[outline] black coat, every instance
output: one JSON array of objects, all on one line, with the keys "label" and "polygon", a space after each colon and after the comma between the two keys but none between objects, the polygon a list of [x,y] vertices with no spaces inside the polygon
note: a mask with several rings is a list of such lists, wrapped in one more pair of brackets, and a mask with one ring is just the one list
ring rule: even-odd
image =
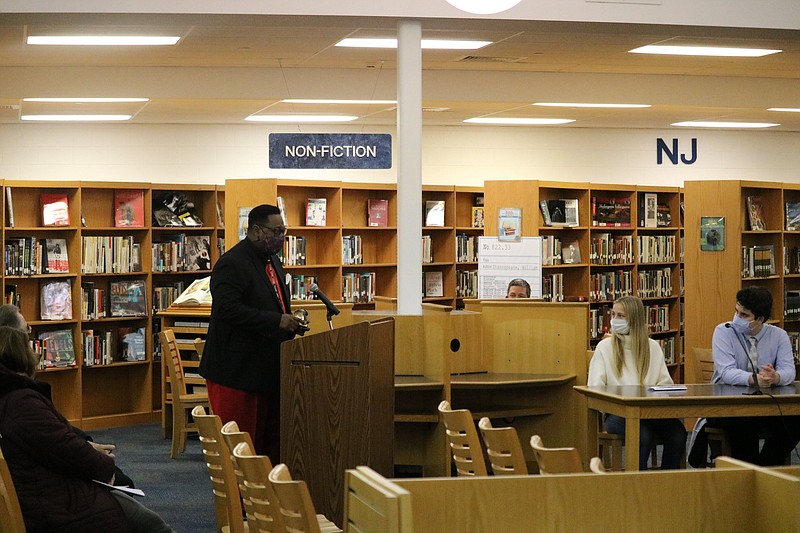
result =
[{"label": "black coat", "polygon": [[270,261],[276,270],[285,303],[290,307],[290,294],[285,282],[285,274],[276,255],[269,256],[245,238],[222,256],[217,262],[212,272],[210,286],[212,297],[212,307],[208,332],[199,371],[203,377],[219,385],[250,392],[279,391],[280,381],[280,346],[283,341],[293,338],[294,334],[279,329],[282,312],[278,297],[266,274],[266,262]]},{"label": "black coat", "polygon": [[129,531],[128,522],[115,498],[105,488],[93,483],[92,478],[108,482],[114,471],[114,461],[112,457],[97,451],[85,440],[76,434],[65,418],[59,413],[48,398],[39,391],[42,384],[12,372],[0,364],[0,446],[7,461],[18,497],[28,533],[49,532],[101,533]]}]

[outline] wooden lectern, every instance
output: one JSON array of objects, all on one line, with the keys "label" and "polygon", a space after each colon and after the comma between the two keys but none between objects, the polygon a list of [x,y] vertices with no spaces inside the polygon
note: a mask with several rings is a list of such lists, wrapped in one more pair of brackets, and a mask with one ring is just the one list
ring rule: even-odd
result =
[{"label": "wooden lectern", "polygon": [[321,513],[339,525],[343,524],[344,470],[365,464],[388,478],[393,476],[394,359],[394,320],[390,318],[350,325],[286,342],[282,345],[281,366],[281,461],[287,465],[294,479],[306,481],[317,512]]}]

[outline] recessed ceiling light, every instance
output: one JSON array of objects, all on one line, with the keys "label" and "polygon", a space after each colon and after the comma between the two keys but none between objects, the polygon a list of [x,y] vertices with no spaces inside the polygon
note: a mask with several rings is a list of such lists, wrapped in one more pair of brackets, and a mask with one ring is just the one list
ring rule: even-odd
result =
[{"label": "recessed ceiling light", "polygon": [[[490,41],[462,40],[426,39],[421,39],[421,45],[422,49],[458,49],[475,50],[486,46],[493,43]],[[393,38],[344,38],[334,46],[341,47],[370,48],[397,48],[397,39]]]},{"label": "recessed ceiling light", "polygon": [[68,36],[48,35],[46,36],[28,36],[27,40],[27,44],[32,45],[55,45],[78,46],[150,46],[173,45],[177,43],[181,38],[177,36],[106,36],[76,35]]},{"label": "recessed ceiling light", "polygon": [[776,123],[737,122],[711,121],[684,121],[682,122],[671,123],[672,126],[689,127],[712,128],[766,128],[780,126],[780,124]]},{"label": "recessed ceiling light", "polygon": [[478,14],[493,14],[505,11],[517,5],[522,0],[447,0],[448,3],[461,10],[469,13]]},{"label": "recessed ceiling light", "polygon": [[282,123],[311,122],[346,122],[358,119],[360,117],[349,115],[252,115],[245,118],[246,121],[263,122],[278,122]]},{"label": "recessed ceiling light", "polygon": [[64,98],[58,97],[56,98],[24,98],[23,101],[30,102],[41,102],[64,103],[116,103],[139,102],[148,102],[150,98]]},{"label": "recessed ceiling light", "polygon": [[769,108],[768,111],[789,112],[791,112],[800,113],[800,108]]},{"label": "recessed ceiling light", "polygon": [[534,103],[533,106],[558,107],[585,108],[648,108],[652,106],[649,104],[621,104],[599,103]]},{"label": "recessed ceiling light", "polygon": [[505,125],[556,125],[569,123],[576,121],[573,119],[547,118],[529,118],[497,117],[476,117],[462,121],[466,123],[486,124]]},{"label": "recessed ceiling light", "polygon": [[130,120],[131,115],[23,115],[19,118],[24,121],[45,121],[68,122],[89,122],[112,121],[125,121]]},{"label": "recessed ceiling light", "polygon": [[657,45],[649,45],[629,50],[629,53],[671,55],[700,56],[735,57],[760,57],[781,52],[782,50],[747,48],[725,47],[691,46]]},{"label": "recessed ceiling light", "polygon": [[338,104],[369,105],[373,104],[380,105],[392,105],[397,103],[396,100],[379,100],[337,99],[285,99],[280,101],[284,103],[309,104]]}]

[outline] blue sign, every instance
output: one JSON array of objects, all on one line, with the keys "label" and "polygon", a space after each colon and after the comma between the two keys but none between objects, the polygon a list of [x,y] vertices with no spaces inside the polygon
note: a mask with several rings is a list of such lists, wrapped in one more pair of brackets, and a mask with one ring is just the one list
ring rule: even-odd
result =
[{"label": "blue sign", "polygon": [[358,134],[292,133],[270,133],[269,138],[269,168],[274,169],[392,169],[392,143],[390,134]]},{"label": "blue sign", "polygon": [[657,165],[663,165],[663,157],[665,156],[670,160],[673,165],[677,165],[679,161],[679,155],[681,162],[687,165],[695,164],[698,154],[697,149],[697,138],[691,138],[691,157],[687,157],[685,153],[679,153],[678,141],[677,137],[672,139],[672,145],[671,149],[662,138],[657,138]]}]

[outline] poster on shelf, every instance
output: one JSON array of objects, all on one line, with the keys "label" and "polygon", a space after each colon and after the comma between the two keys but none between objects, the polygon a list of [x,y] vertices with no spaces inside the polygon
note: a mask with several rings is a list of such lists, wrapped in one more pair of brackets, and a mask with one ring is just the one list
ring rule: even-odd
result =
[{"label": "poster on shelf", "polygon": [[505,241],[495,237],[479,237],[478,272],[478,298],[505,298],[508,284],[512,279],[521,278],[527,281],[531,288],[531,298],[542,298],[542,237],[523,237],[516,241]]},{"label": "poster on shelf", "polygon": [[700,247],[702,251],[721,251],[725,250],[725,217],[701,217]]}]

